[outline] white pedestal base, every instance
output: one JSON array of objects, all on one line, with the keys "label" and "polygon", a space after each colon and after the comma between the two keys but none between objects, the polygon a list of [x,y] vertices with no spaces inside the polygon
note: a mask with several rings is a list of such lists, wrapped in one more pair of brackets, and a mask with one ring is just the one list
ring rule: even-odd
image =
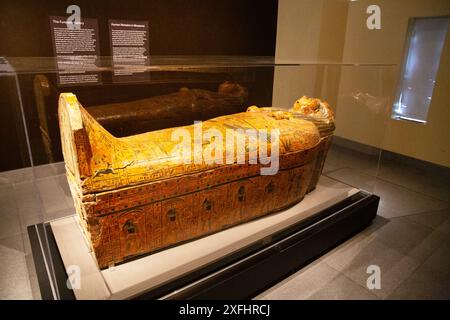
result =
[{"label": "white pedestal base", "polygon": [[304,200],[289,209],[236,226],[199,239],[176,246],[105,270],[99,270],[81,229],[74,215],[50,222],[63,262],[67,270],[71,266],[79,266],[81,279],[79,288],[74,288],[74,293],[77,299],[128,299],[197,269],[220,258],[232,253],[319,212],[359,192],[359,190],[326,177],[322,176],[315,190],[305,196]]}]

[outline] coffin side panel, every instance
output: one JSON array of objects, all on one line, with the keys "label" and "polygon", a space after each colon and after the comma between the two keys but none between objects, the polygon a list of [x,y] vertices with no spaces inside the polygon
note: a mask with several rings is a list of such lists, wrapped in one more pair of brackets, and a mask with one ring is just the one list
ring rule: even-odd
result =
[{"label": "coffin side panel", "polygon": [[94,252],[101,269],[137,256],[213,233],[228,227],[278,211],[296,203],[303,199],[311,179],[315,163],[311,162],[302,166],[281,171],[275,176],[258,176],[213,187],[208,189],[114,213],[104,216],[87,219],[84,225],[87,235],[91,237]]}]

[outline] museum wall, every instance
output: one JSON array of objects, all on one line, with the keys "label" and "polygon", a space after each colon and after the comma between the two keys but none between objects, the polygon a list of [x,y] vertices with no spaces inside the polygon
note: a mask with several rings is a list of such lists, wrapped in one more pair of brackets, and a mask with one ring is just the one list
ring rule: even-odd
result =
[{"label": "museum wall", "polygon": [[[409,17],[421,17],[450,15],[450,2],[445,0],[437,0],[423,1],[417,0],[375,1],[382,9],[382,30],[373,31],[359,27],[366,17],[365,8],[375,2],[363,0],[349,4],[346,39],[344,53],[344,61],[400,64],[402,59]],[[387,115],[386,119],[381,118],[375,123],[366,123],[367,128],[381,127],[386,124],[385,136],[381,145],[375,146],[391,151],[444,166],[450,167],[450,85],[450,33],[447,33],[446,42],[442,56],[430,107],[427,125],[390,119],[391,104],[390,102],[388,112],[378,111]],[[352,130],[345,122],[340,125],[345,131],[336,133],[349,138],[360,130]],[[399,76],[397,67],[393,84],[393,94]],[[369,141],[356,136],[355,141],[364,142]],[[345,110],[350,114],[353,110]],[[345,106],[340,106],[342,111]],[[343,120],[347,117],[339,117]]]},{"label": "museum wall", "polygon": [[[277,42],[275,58],[277,63],[286,63],[313,62],[317,61],[320,35],[320,24],[322,20],[322,14],[323,0],[312,1],[280,0],[278,11]],[[280,67],[275,69],[274,82],[273,105],[287,109],[291,107],[294,101],[298,98],[299,90],[305,95],[316,96],[319,94],[315,85],[317,68],[313,66],[304,66],[297,68],[286,68]]]},{"label": "museum wall", "polygon": [[0,1],[0,8],[0,54],[6,56],[53,56],[48,16],[54,15],[66,16],[66,7],[72,4],[80,5],[82,17],[98,18],[101,55],[108,56],[110,51],[107,19],[149,20],[149,27],[150,50],[153,55],[268,55],[274,55],[275,43],[277,1],[233,0],[218,0],[214,1],[202,0],[144,0],[115,1],[111,0],[63,0],[57,1],[47,0],[41,1],[24,0],[20,1]]},{"label": "museum wall", "polygon": [[[312,70],[302,81],[310,83],[306,85],[294,77],[290,79],[286,74],[281,78],[275,71],[274,90],[274,104],[280,103],[285,104],[300,89],[307,94],[317,95],[321,93],[332,98],[336,88],[330,88],[330,79],[340,79],[333,84],[338,87],[337,101],[334,105],[337,114],[336,135],[354,141],[448,167],[450,166],[450,106],[450,33],[448,33],[437,77],[426,125],[390,119],[391,108],[399,74],[399,67],[385,67],[367,66],[351,67],[350,64],[401,64],[409,17],[441,16],[450,14],[450,2],[445,0],[424,1],[420,0],[346,1],[304,1],[280,0],[276,56],[280,61],[333,62],[341,62],[349,64],[340,68],[330,66],[328,72],[318,73],[324,78],[319,80]],[[366,26],[366,8],[373,3],[381,7],[381,30],[369,30]],[[331,6],[342,9],[346,8],[347,14],[329,15]],[[290,83],[291,90],[279,89],[279,83]],[[282,30],[291,30],[291,38],[281,34]]]}]

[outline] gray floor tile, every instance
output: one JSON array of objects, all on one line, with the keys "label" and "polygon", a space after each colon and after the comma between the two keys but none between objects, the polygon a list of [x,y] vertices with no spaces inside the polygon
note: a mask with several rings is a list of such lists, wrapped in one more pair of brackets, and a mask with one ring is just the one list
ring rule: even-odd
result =
[{"label": "gray floor tile", "polygon": [[413,191],[415,191],[443,201],[449,202],[450,200],[448,196],[450,193],[450,178],[435,173],[425,172],[422,170],[405,164],[390,160],[383,159],[380,165],[380,169],[378,173],[378,177],[384,180],[407,188]]},{"label": "gray floor tile", "polygon": [[409,215],[426,212],[441,210],[450,208],[450,204],[427,196],[384,181],[378,180],[373,192],[381,197],[380,203],[384,206],[388,207],[393,211],[397,212],[399,216]]},{"label": "gray floor tile", "polygon": [[29,167],[28,168],[24,168],[20,169],[1,172],[0,173],[0,177],[3,182],[6,183],[6,182],[12,184],[26,181],[30,181],[34,179],[34,175],[33,168]]},{"label": "gray floor tile", "polygon": [[379,299],[377,296],[367,289],[361,286],[350,279],[343,275],[339,275],[311,296],[309,299],[314,300],[337,300],[341,299],[356,300],[375,300]]},{"label": "gray floor tile", "polygon": [[[448,241],[447,237],[438,231],[405,218],[397,218],[390,221],[383,220],[383,224],[375,222],[375,227],[370,233],[367,229],[340,246],[324,257],[325,262],[359,284],[364,286],[368,277],[366,273],[368,265],[374,264],[380,267],[382,275],[382,290],[375,290],[371,292],[381,298],[388,298],[425,260],[430,269],[435,268],[441,272],[449,269],[449,248],[443,245],[443,241]],[[437,250],[440,245],[441,249]]]},{"label": "gray floor tile", "polygon": [[18,234],[13,236],[0,239],[0,246],[24,253],[25,251],[24,240],[22,234]]},{"label": "gray floor tile", "polygon": [[29,283],[28,278],[16,278],[12,277],[7,279],[0,279],[0,300],[33,300],[33,294],[30,287]]},{"label": "gray floor tile", "polygon": [[71,207],[73,206],[73,200],[68,183],[67,178],[65,174],[63,174],[58,176],[58,184],[64,193],[65,197],[65,200],[68,206]]},{"label": "gray floor tile", "polygon": [[3,191],[7,187],[12,184],[8,178],[0,174],[0,191]]},{"label": "gray floor tile", "polygon": [[63,210],[68,208],[69,204],[66,198],[66,195],[63,189],[60,185],[60,180],[59,176],[55,176],[50,178],[38,180],[35,185],[37,185],[45,214],[51,214],[54,212]]},{"label": "gray floor tile", "polygon": [[3,189],[0,195],[0,218],[3,216],[9,215],[17,211],[17,205],[14,199],[14,187],[11,183],[1,188]]},{"label": "gray floor tile", "polygon": [[450,236],[442,233],[436,230],[435,230],[426,237],[417,245],[409,251],[408,256],[409,256],[421,262],[423,262],[431,256],[445,241],[449,241]]},{"label": "gray floor tile", "polygon": [[395,211],[391,209],[391,208],[381,204],[379,204],[377,215],[381,216],[384,218],[389,219],[394,218],[398,216],[398,212]]},{"label": "gray floor tile", "polygon": [[327,175],[331,177],[348,184],[374,193],[380,197],[380,206],[388,209],[387,212],[388,217],[411,215],[419,213],[441,210],[450,208],[449,203],[412,191],[400,186],[391,183],[376,179],[371,176],[354,169],[340,169]]},{"label": "gray floor tile", "polygon": [[4,214],[0,216],[0,239],[3,239],[15,236],[21,234],[21,225],[20,221],[19,216],[16,211],[8,214]]},{"label": "gray floor tile", "polygon": [[397,213],[398,216],[403,216],[432,211],[445,209],[450,207],[448,203],[438,200],[429,197],[386,182],[378,180],[373,192],[381,197],[380,204]]},{"label": "gray floor tile", "polygon": [[34,173],[35,179],[39,179],[52,177],[57,175],[56,167],[52,164],[47,164],[43,165],[36,166],[32,169],[34,169]]},{"label": "gray floor tile", "polygon": [[378,155],[370,155],[347,149],[340,147],[341,146],[332,145],[327,155],[327,165],[336,168],[351,168],[361,170],[363,170],[367,173],[374,175],[377,173],[378,167]]},{"label": "gray floor tile", "polygon": [[335,278],[339,276],[339,272],[333,269],[324,263],[316,261],[316,262],[304,268],[267,291],[259,295],[256,299],[264,299],[277,300],[281,299],[286,300],[301,300],[309,298],[312,295],[326,285]]},{"label": "gray floor tile", "polygon": [[44,216],[44,221],[49,221],[53,220],[58,219],[72,215],[76,214],[75,209],[73,206],[71,207],[60,210],[54,211],[49,213],[45,213]]},{"label": "gray floor tile", "polygon": [[43,222],[44,217],[43,212],[43,205],[39,193],[37,186],[34,182],[24,182],[26,183],[16,184],[15,189],[16,193],[21,195],[21,201],[17,202],[18,211],[22,229],[22,232],[26,232],[26,227],[30,225]]},{"label": "gray floor tile", "polygon": [[32,255],[31,253],[26,255],[26,260],[27,268],[29,276],[30,287],[32,295],[32,299],[35,300],[40,300],[42,299],[39,287],[39,285]]},{"label": "gray floor tile", "polygon": [[0,244],[0,257],[1,257],[0,261],[8,261],[8,264],[0,264],[0,277],[8,276],[16,273],[20,275],[27,274],[25,264],[23,264],[25,261],[25,254],[20,250],[16,250],[7,246],[7,245]]},{"label": "gray floor tile", "polygon": [[44,222],[45,220],[45,215],[39,210],[42,210],[38,208],[35,210],[26,212],[21,212],[19,213],[20,217],[22,233],[26,233],[27,228],[28,226]]},{"label": "gray floor tile", "polygon": [[410,254],[414,249],[426,240],[429,235],[433,232],[432,228],[420,224],[405,218],[393,218],[376,232],[376,240],[382,243],[389,248],[406,255]]},{"label": "gray floor tile", "polygon": [[325,261],[328,265],[339,271],[343,271],[347,265],[361,253],[367,245],[374,240],[377,236],[377,231],[381,228],[387,223],[389,223],[389,221],[380,216],[376,216],[371,225],[353,237],[343,243],[326,254],[321,257],[320,259]]},{"label": "gray floor tile", "polygon": [[25,254],[22,252],[0,245],[0,261],[5,261],[9,262],[0,264],[0,299],[32,299],[32,295],[26,263]]},{"label": "gray floor tile", "polygon": [[375,187],[376,179],[375,177],[367,174],[362,173],[356,169],[348,168],[344,168],[342,169],[336,170],[326,174],[327,176],[357,188],[365,190],[373,193]]},{"label": "gray floor tile", "polygon": [[398,218],[391,221],[380,223],[371,229],[367,229],[332,251],[323,258],[325,262],[362,286],[366,285],[368,276],[366,268],[370,265],[376,265],[380,267],[382,275],[382,290],[376,290],[372,292],[381,298],[386,298],[423,262],[431,256],[443,239],[437,231],[404,218]]},{"label": "gray floor tile", "polygon": [[447,274],[441,273],[425,266],[421,266],[392,293],[388,298],[393,299],[450,299],[450,276]]},{"label": "gray floor tile", "polygon": [[338,166],[337,166],[332,163],[331,163],[327,161],[326,161],[324,165],[322,173],[324,174],[328,174],[327,173],[343,168]]},{"label": "gray floor tile", "polygon": [[450,241],[444,241],[438,249],[434,251],[430,257],[425,261],[423,265],[431,270],[435,270],[440,272],[445,273],[450,276]]},{"label": "gray floor tile", "polygon": [[51,164],[54,170],[54,171],[57,175],[64,174],[66,173],[65,164],[63,161],[59,161],[61,162],[56,162]]},{"label": "gray floor tile", "polygon": [[430,227],[434,229],[439,227],[448,220],[450,219],[450,209],[443,209],[445,210],[441,210],[432,212],[427,212],[419,214],[407,216],[407,219],[421,224]]},{"label": "gray floor tile", "polygon": [[419,262],[388,247],[377,241],[373,241],[362,250],[352,259],[342,271],[346,276],[362,286],[367,286],[367,279],[371,275],[367,273],[367,268],[372,265],[378,266],[380,268],[381,276],[381,289],[375,289],[370,291],[381,298],[385,298],[395,290],[401,282],[407,278],[419,265]]},{"label": "gray floor tile", "polygon": [[25,181],[27,182],[23,182],[14,184],[14,192],[17,194],[21,195],[23,199],[27,199],[31,197],[34,198],[38,196],[39,190],[37,186],[35,181]]},{"label": "gray floor tile", "polygon": [[437,226],[437,231],[438,231],[447,235],[450,235],[450,219],[447,219],[446,221],[442,223],[438,228]]}]

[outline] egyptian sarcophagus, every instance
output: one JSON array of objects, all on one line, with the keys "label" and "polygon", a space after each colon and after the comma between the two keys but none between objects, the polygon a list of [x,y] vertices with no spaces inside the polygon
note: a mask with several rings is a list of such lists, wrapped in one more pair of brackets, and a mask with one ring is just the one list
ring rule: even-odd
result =
[{"label": "egyptian sarcophagus", "polygon": [[235,83],[225,82],[218,86],[217,91],[212,91],[201,89],[190,89],[185,87],[181,88],[176,92],[128,102],[124,103],[116,103],[92,106],[88,110],[91,115],[105,128],[111,133],[120,136],[124,136],[176,126],[191,124],[195,121],[208,119],[226,114],[236,113],[245,111],[245,104],[248,97],[248,93],[245,87]]},{"label": "egyptian sarcophagus", "polygon": [[[217,90],[210,90],[182,87],[174,92],[163,94],[157,93],[162,89],[156,89],[154,93],[149,87],[142,87],[124,93],[124,86],[102,86],[90,87],[89,96],[84,92],[85,98],[90,96],[90,100],[99,101],[92,96],[114,96],[114,100],[119,100],[119,102],[105,104],[91,103],[86,109],[102,126],[115,136],[125,136],[182,125],[192,124],[196,120],[205,120],[227,114],[242,112],[247,108],[248,90],[243,85],[226,81],[218,86]],[[51,163],[60,158],[59,132],[56,122],[56,98],[61,90],[44,75],[37,75],[34,79],[34,87],[36,110],[39,120],[39,128],[41,135],[41,140],[47,157]],[[152,97],[143,98],[144,92]],[[121,100],[125,95],[127,102]]]},{"label": "egyptian sarcophagus", "polygon": [[68,180],[80,222],[90,243],[100,268],[108,267],[134,257],[215,232],[234,225],[278,211],[301,201],[308,191],[313,190],[320,174],[333,129],[333,116],[327,104],[317,99],[303,98],[297,101],[290,111],[267,108],[249,107],[247,111],[210,119],[200,124],[165,129],[119,138],[113,136],[98,123],[81,105],[74,94],[65,93],[60,95],[59,106],[59,118],[63,152]]}]

